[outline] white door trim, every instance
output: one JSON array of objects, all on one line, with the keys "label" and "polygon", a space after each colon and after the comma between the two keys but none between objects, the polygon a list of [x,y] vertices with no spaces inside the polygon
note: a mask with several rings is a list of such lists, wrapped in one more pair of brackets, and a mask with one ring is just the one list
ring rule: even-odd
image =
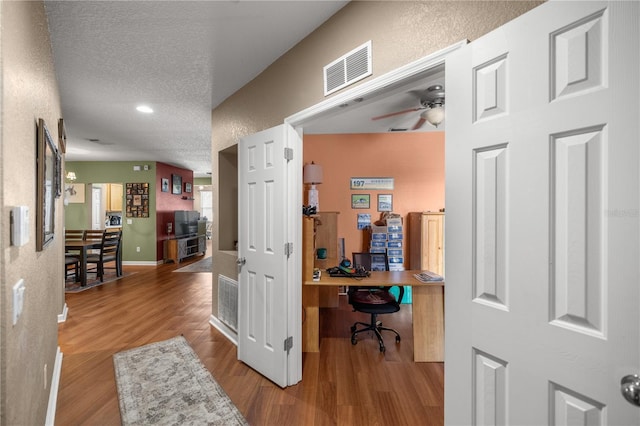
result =
[{"label": "white door trim", "polygon": [[294,284],[299,282],[302,275],[301,251],[302,245],[302,217],[301,213],[303,185],[302,180],[303,132],[304,124],[309,121],[321,118],[325,114],[347,101],[360,97],[389,92],[395,87],[406,84],[421,77],[430,70],[438,66],[443,66],[448,55],[468,44],[468,40],[462,40],[427,56],[405,65],[321,102],[286,118],[283,122],[293,128],[297,134],[294,138],[289,132],[285,144],[294,151],[292,172],[288,175],[288,203],[292,220],[288,221],[287,233],[290,241],[294,243],[294,248],[291,261],[294,268],[289,269],[289,280],[290,284],[288,305],[290,330],[294,339],[293,349],[288,359],[288,385],[293,385],[302,380],[302,333],[301,320],[295,314],[299,309],[301,301],[301,286]]}]

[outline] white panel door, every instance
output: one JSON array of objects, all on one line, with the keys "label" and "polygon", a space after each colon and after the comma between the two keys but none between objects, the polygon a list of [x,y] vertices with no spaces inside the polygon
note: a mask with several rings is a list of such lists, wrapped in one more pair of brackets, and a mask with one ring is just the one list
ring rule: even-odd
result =
[{"label": "white panel door", "polygon": [[285,157],[286,125],[263,131],[242,139],[239,144],[239,230],[238,255],[241,262],[239,277],[238,358],[280,386],[285,387],[288,383],[288,352],[283,344],[289,335],[289,272],[292,261],[285,253],[285,245],[288,241],[288,228],[289,218],[287,190],[288,165]]},{"label": "white panel door", "polygon": [[549,1],[450,55],[446,61],[447,119],[446,152],[446,269],[445,424],[484,425],[640,425],[640,408],[622,398],[620,382],[623,375],[640,373],[639,170],[639,2],[577,2]]},{"label": "white panel door", "polygon": [[92,198],[91,207],[91,229],[96,230],[105,229],[105,211],[102,205],[102,186],[93,185],[91,188],[91,194]]}]

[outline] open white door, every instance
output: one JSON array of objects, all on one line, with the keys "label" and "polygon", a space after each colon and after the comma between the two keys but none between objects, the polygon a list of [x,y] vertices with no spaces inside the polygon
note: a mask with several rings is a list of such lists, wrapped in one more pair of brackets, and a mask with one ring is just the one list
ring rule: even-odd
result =
[{"label": "open white door", "polygon": [[302,276],[297,261],[291,252],[296,225],[300,227],[301,210],[293,207],[301,206],[300,197],[291,193],[288,181],[302,178],[295,165],[301,161],[292,161],[292,151],[286,143],[301,144],[291,126],[283,125],[242,138],[238,145],[239,201],[239,239],[238,243],[239,271],[238,348],[238,359],[242,361],[281,387],[297,383],[301,378],[301,369],[296,368],[301,352],[297,346],[292,354],[293,343],[299,342],[301,294],[295,285],[300,283],[291,278]]},{"label": "open white door", "polygon": [[549,1],[450,55],[446,61],[447,119],[446,152],[446,269],[445,424],[490,425],[640,425],[640,407],[627,402],[621,394],[621,379],[626,375],[640,373],[639,172],[639,2],[579,2]]}]

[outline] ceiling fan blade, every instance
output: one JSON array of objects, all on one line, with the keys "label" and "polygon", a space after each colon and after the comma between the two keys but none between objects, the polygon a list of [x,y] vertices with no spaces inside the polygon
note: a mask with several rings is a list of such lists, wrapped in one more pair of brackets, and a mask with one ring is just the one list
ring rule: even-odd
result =
[{"label": "ceiling fan blade", "polygon": [[424,124],[426,121],[427,120],[421,117],[416,123],[411,130],[417,130],[421,128]]},{"label": "ceiling fan blade", "polygon": [[372,120],[377,120],[390,117],[407,113],[412,112],[418,111],[424,108],[420,107],[416,107],[418,108],[414,108],[395,112],[375,117],[372,118]]}]

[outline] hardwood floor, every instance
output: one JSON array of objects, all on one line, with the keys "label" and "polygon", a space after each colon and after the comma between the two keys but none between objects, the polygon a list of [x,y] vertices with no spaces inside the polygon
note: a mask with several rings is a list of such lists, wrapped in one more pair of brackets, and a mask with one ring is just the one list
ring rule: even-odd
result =
[{"label": "hardwood floor", "polygon": [[63,353],[63,360],[56,415],[56,425],[120,425],[120,417],[112,357],[116,352],[183,334],[213,376],[224,389],[251,425],[442,425],[444,413],[444,367],[442,363],[414,363],[410,305],[404,305],[400,313],[381,317],[385,325],[398,329],[403,341],[397,345],[390,334],[384,339],[388,349],[385,354],[380,353],[374,336],[364,335],[355,347],[351,344],[349,328],[354,321],[367,319],[365,315],[353,313],[342,295],[339,308],[324,308],[321,313],[322,342],[320,353],[303,353],[303,379],[301,383],[285,389],[280,388],[237,360],[236,347],[208,323],[211,312],[211,273],[171,273],[176,269],[203,257],[175,265],[171,263],[154,267],[125,267],[125,271],[136,273],[127,277],[81,293],[67,295],[68,317],[59,327],[59,344]]}]

